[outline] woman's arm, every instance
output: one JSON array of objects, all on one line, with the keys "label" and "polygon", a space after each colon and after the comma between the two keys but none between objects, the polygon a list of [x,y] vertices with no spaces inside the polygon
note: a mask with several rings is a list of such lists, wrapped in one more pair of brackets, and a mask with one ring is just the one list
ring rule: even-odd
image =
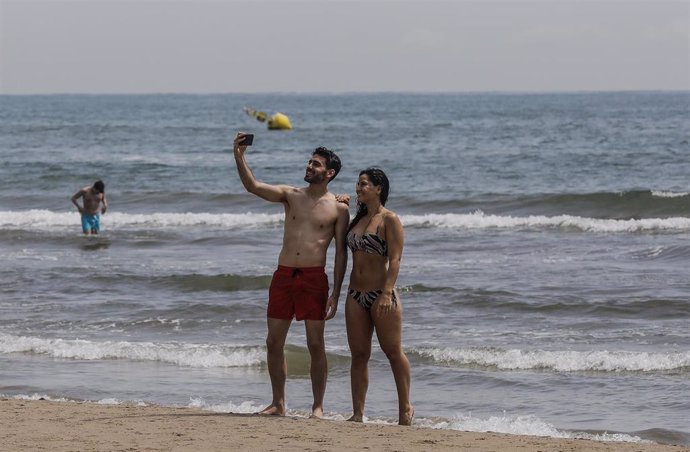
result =
[{"label": "woman's arm", "polygon": [[388,266],[384,288],[384,294],[391,296],[393,292],[400,268],[401,259],[404,241],[404,231],[400,219],[394,213],[390,212],[385,215],[384,220],[386,235],[386,239],[388,246]]}]

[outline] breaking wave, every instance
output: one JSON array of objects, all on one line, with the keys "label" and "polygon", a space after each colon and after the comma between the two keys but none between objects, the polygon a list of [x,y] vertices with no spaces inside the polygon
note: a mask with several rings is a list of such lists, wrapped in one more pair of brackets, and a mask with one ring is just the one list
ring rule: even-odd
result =
[{"label": "breaking wave", "polygon": [[644,352],[622,351],[560,351],[483,348],[447,348],[422,348],[412,351],[423,358],[430,359],[435,362],[453,366],[474,366],[506,370],[542,370],[562,372],[582,372],[586,371],[607,372],[690,372],[690,352]]}]

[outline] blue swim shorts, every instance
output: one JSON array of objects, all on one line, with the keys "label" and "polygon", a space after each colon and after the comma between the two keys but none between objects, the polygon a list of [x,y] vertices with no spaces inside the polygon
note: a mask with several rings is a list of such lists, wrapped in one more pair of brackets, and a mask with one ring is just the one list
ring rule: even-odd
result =
[{"label": "blue swim shorts", "polygon": [[100,217],[98,214],[94,215],[88,214],[82,214],[81,218],[82,228],[84,233],[95,232],[93,233],[98,233],[100,229]]}]

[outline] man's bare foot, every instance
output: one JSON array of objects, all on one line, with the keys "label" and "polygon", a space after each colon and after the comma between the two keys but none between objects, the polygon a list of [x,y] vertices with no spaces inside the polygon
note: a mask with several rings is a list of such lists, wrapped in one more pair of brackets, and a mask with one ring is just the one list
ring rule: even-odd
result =
[{"label": "man's bare foot", "polygon": [[399,425],[404,425],[408,426],[413,424],[412,423],[414,415],[414,407],[410,406],[405,412],[406,413],[401,413],[399,417]]},{"label": "man's bare foot", "polygon": [[322,408],[314,408],[312,411],[311,415],[308,417],[311,419],[321,419],[323,416],[323,412]]},{"label": "man's bare foot", "polygon": [[285,410],[284,406],[280,405],[272,404],[271,405],[267,407],[258,413],[258,414],[262,415],[273,416],[285,416]]},{"label": "man's bare foot", "polygon": [[354,415],[347,419],[347,421],[356,422],[363,422],[363,416],[359,415]]}]

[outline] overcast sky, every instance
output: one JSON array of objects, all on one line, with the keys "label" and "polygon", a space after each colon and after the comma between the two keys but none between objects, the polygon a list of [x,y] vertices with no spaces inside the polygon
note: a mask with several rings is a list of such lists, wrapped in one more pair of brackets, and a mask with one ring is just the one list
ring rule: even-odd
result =
[{"label": "overcast sky", "polygon": [[576,0],[508,1],[372,0],[271,1],[207,0],[180,1],[150,0],[124,1],[0,0],[0,94],[67,93],[182,93],[412,91],[416,92],[645,90],[690,90],[690,1],[596,1]]}]

